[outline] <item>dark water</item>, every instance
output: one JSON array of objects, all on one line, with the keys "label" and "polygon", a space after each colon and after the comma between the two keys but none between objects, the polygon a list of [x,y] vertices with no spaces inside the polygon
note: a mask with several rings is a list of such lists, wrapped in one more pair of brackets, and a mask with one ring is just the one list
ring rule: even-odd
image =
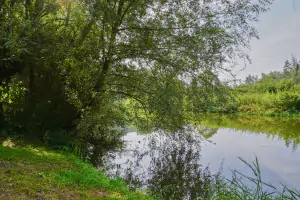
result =
[{"label": "dark water", "polygon": [[231,169],[236,169],[244,174],[252,176],[251,170],[237,158],[240,157],[250,162],[254,160],[256,155],[259,160],[263,180],[280,188],[282,182],[292,188],[300,189],[300,119],[255,117],[246,117],[209,115],[202,116],[203,120],[196,128],[188,127],[183,131],[173,134],[160,131],[142,135],[133,130],[128,130],[128,134],[123,138],[126,142],[126,146],[123,150],[113,153],[105,162],[111,176],[119,176],[126,180],[130,186],[135,187],[143,188],[155,194],[160,194],[166,199],[193,199],[200,194],[206,193],[205,187],[211,180],[211,174],[215,174],[221,171],[222,176],[228,178],[232,177]]}]

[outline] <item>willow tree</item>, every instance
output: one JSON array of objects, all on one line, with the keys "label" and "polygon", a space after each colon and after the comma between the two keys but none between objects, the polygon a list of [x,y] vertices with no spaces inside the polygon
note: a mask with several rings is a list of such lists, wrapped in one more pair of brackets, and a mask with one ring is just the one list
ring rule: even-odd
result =
[{"label": "willow tree", "polygon": [[[128,119],[124,114],[131,114],[142,125],[149,125],[148,121],[156,128],[180,128],[189,121],[191,117],[210,103],[212,98],[223,100],[224,88],[218,77],[219,72],[229,72],[237,57],[248,58],[242,50],[249,47],[250,39],[257,37],[257,32],[253,26],[253,22],[257,21],[260,13],[266,11],[273,0],[104,0],[62,0],[58,1],[26,0],[22,1],[2,0],[0,4],[1,34],[0,42],[1,46],[1,77],[3,91],[1,101],[6,109],[12,111],[8,118],[12,115],[18,115],[40,121],[39,127],[54,119],[55,123],[48,126],[59,126],[63,129],[82,135],[92,141],[101,138],[104,133],[110,133],[115,126],[124,124]],[[10,94],[15,100],[24,99],[13,110],[5,95]],[[23,92],[14,93],[19,83]],[[128,105],[123,104],[125,98]],[[127,107],[131,108],[129,113]]]},{"label": "willow tree", "polygon": [[[257,32],[253,26],[253,22],[257,21],[260,13],[266,11],[271,1],[264,1],[238,0],[234,1],[224,0],[191,0],[185,1],[171,0],[151,1],[134,0],[128,1],[120,0],[118,1],[99,1],[85,2],[89,11],[90,18],[83,30],[79,42],[81,44],[97,38],[98,44],[97,52],[99,57],[95,66],[96,71],[93,75],[95,82],[93,88],[95,95],[89,102],[88,106],[95,105],[104,94],[124,97],[138,103],[133,106],[144,109],[146,114],[155,121],[157,126],[162,126],[167,123],[172,123],[181,126],[186,122],[186,105],[193,106],[196,99],[190,97],[196,94],[190,91],[192,81],[199,88],[205,87],[211,90],[205,90],[204,97],[209,93],[217,93],[221,95],[221,85],[217,75],[220,71],[230,72],[230,67],[238,56],[247,59],[247,55],[243,53],[243,49],[248,48],[250,39],[257,36]],[[199,99],[202,95],[197,95]]]}]

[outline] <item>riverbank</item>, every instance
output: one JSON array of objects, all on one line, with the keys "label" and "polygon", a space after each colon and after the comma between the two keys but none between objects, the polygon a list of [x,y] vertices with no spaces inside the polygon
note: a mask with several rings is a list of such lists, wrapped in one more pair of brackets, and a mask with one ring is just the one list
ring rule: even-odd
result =
[{"label": "riverbank", "polygon": [[238,111],[240,113],[259,115],[269,116],[292,117],[300,117],[300,97],[298,92],[277,92],[276,94],[270,93],[258,93],[240,94],[238,97],[239,106]]},{"label": "riverbank", "polygon": [[88,163],[82,161],[74,155],[68,153],[51,150],[41,146],[23,145],[16,145],[10,140],[5,140],[0,147],[0,199],[61,199],[144,199],[152,199],[142,193],[130,191],[124,182],[119,179],[111,179],[105,176],[103,172],[98,170]]},{"label": "riverbank", "polygon": [[[287,111],[279,112],[275,112],[271,110],[269,111],[258,111],[244,110],[240,110],[239,108],[239,110],[232,112],[221,110],[215,110],[206,112],[203,114],[208,114],[227,115],[233,115],[243,117],[274,117],[287,118],[291,118],[300,119],[300,113],[298,112],[296,113]],[[242,107],[245,108],[245,106]],[[251,107],[253,106],[248,106]]]},{"label": "riverbank", "polygon": [[[129,190],[125,182],[120,179],[110,179],[101,171],[86,162],[81,161],[78,157],[69,153],[59,151],[55,151],[39,145],[31,145],[20,143],[16,143],[11,140],[7,139],[1,142],[0,149],[0,199],[34,199],[38,200],[47,199],[124,199],[132,200],[149,199],[170,199],[164,197],[172,187],[165,185],[163,189],[164,192],[153,193],[153,198],[143,193],[137,191]],[[243,159],[242,161],[252,169],[255,176],[249,180],[254,183],[255,187],[251,188],[245,185],[241,180],[246,181],[248,177],[236,171],[233,171],[233,180],[227,180],[218,175],[213,175],[208,170],[204,177],[205,181],[196,187],[196,191],[200,192],[198,197],[208,197],[213,200],[221,199],[226,200],[259,199],[263,198],[267,200],[278,199],[296,199],[300,196],[300,192],[285,189],[274,196],[266,190],[262,189],[264,184],[261,180],[260,170],[257,159],[253,164],[246,163]],[[164,178],[168,178],[168,173],[163,174]],[[276,189],[273,186],[267,185],[273,189]],[[171,196],[176,193],[170,193]],[[175,171],[180,170],[176,168]],[[174,199],[181,199],[180,197]]]},{"label": "riverbank", "polygon": [[233,114],[245,116],[250,115],[260,116],[275,117],[291,117],[300,118],[300,99],[299,92],[278,92],[276,93],[239,93],[234,95],[234,99],[232,102],[228,102],[223,105],[218,107],[214,107],[207,109],[208,113]]}]

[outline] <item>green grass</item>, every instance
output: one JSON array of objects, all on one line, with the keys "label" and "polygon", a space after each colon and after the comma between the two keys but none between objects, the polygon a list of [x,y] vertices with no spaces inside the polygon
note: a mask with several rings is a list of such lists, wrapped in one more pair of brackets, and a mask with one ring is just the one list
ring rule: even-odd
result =
[{"label": "green grass", "polygon": [[142,193],[135,191],[130,191],[123,181],[119,179],[111,179],[105,176],[104,172],[98,170],[88,163],[82,161],[72,154],[50,150],[42,147],[35,147],[28,145],[21,147],[14,148],[12,141],[6,141],[0,148],[0,199],[134,199],[151,199],[150,197]]},{"label": "green grass", "polygon": [[[253,176],[248,176],[243,174],[236,170],[232,170],[233,176],[232,180],[222,180],[217,183],[214,188],[213,195],[211,199],[214,200],[274,200],[295,200],[300,199],[300,192],[296,190],[292,190],[283,185],[281,189],[276,188],[272,184],[266,183],[262,180],[261,176],[261,172],[259,164],[257,157],[254,162],[250,163],[241,158],[238,158],[252,170]],[[253,188],[245,184],[245,180],[249,181],[253,184]]]}]

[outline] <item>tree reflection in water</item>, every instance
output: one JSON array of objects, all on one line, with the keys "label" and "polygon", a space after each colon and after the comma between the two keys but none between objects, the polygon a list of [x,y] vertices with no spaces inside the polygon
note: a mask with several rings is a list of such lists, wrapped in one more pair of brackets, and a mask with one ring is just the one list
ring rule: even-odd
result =
[{"label": "tree reflection in water", "polygon": [[[110,170],[110,174],[118,175],[125,179],[131,187],[147,188],[147,191],[158,199],[195,199],[201,197],[208,200],[211,183],[217,180],[218,174],[213,175],[208,168],[200,164],[201,150],[201,144],[204,138],[197,132],[200,131],[190,127],[185,130],[177,132],[173,134],[160,131],[149,135],[135,135],[136,142],[129,144],[128,151],[119,153],[120,158],[127,159],[122,163],[116,163],[114,170]],[[212,134],[219,129],[202,129],[207,134]]]}]

